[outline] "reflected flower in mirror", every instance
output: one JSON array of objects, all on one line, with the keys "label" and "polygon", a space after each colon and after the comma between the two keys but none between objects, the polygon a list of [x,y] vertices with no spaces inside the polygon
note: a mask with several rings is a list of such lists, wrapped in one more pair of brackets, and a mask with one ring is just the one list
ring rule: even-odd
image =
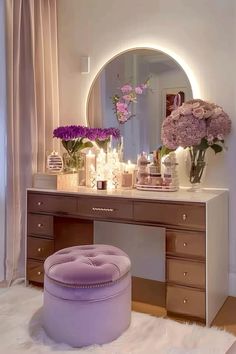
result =
[{"label": "reflected flower in mirror", "polygon": [[120,92],[120,94],[115,94],[112,98],[112,102],[114,106],[114,111],[118,120],[119,124],[123,124],[130,119],[136,115],[131,112],[131,106],[133,103],[137,103],[138,96],[143,94],[148,87],[149,85],[149,80],[148,78],[145,82],[136,86],[133,86],[129,83],[124,84],[123,86],[119,88]]}]

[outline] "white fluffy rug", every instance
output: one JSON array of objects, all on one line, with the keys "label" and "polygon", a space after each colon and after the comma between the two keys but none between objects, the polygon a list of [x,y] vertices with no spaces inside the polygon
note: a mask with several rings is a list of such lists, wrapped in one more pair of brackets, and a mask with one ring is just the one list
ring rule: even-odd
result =
[{"label": "white fluffy rug", "polygon": [[26,287],[22,285],[16,285],[9,289],[0,291],[0,354],[37,354],[52,353],[67,354],[71,353],[86,354],[157,354],[225,354],[236,338],[227,332],[215,329],[208,329],[201,326],[180,324],[176,322],[139,313],[133,312],[131,326],[122,336],[113,342],[102,346],[95,346],[79,349],[74,349],[63,344],[57,344],[48,338],[41,325],[41,321],[42,291],[36,288]]}]

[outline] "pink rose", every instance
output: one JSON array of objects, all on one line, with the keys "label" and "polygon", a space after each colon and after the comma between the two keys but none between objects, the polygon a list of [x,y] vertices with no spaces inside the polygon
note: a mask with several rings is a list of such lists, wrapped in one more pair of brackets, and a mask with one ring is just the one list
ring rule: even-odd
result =
[{"label": "pink rose", "polygon": [[139,86],[138,85],[135,89],[136,94],[142,94],[143,92],[142,88]]},{"label": "pink rose", "polygon": [[192,104],[192,108],[195,109],[199,107],[200,107],[200,102],[195,102]]},{"label": "pink rose", "polygon": [[121,88],[122,93],[130,93],[132,90],[132,86],[128,84],[127,84],[122,87]]},{"label": "pink rose", "polygon": [[128,105],[125,103],[121,102],[117,102],[116,105],[117,110],[124,113],[126,110],[127,112]]},{"label": "pink rose", "polygon": [[195,117],[201,119],[204,117],[204,113],[205,113],[204,109],[201,107],[193,109],[193,112],[192,112]]},{"label": "pink rose", "polygon": [[184,115],[190,115],[192,112],[192,105],[188,105],[186,104],[184,105],[179,109],[181,114]]}]

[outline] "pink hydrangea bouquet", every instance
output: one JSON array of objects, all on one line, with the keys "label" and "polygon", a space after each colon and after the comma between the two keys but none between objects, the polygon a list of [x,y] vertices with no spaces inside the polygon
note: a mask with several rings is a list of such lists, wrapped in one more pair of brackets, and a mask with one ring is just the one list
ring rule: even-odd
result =
[{"label": "pink hydrangea bouquet", "polygon": [[167,152],[175,150],[178,147],[189,148],[191,161],[190,176],[190,183],[200,183],[205,164],[205,155],[206,151],[209,147],[213,149],[215,153],[221,152],[224,146],[224,138],[230,133],[231,127],[231,121],[229,117],[220,106],[198,99],[194,99],[184,103],[176,109],[172,111],[170,115],[163,121],[162,127],[161,138],[164,145],[164,150]]},{"label": "pink hydrangea bouquet", "polygon": [[129,83],[127,83],[120,88],[121,93],[120,94],[116,94],[112,97],[112,101],[114,106],[114,111],[118,120],[119,124],[123,124],[136,115],[130,111],[130,109],[132,104],[137,102],[137,100],[138,96],[143,94],[148,87],[149,82],[149,78],[145,82],[136,86],[133,86]]}]

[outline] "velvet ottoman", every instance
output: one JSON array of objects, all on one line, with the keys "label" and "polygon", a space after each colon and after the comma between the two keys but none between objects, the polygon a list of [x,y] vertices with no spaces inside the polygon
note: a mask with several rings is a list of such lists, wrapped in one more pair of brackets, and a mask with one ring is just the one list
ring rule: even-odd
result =
[{"label": "velvet ottoman", "polygon": [[101,344],[109,342],[120,336],[128,327],[130,323],[131,311],[131,288],[130,261],[128,256],[121,250],[113,246],[103,245],[87,245],[85,246],[76,246],[60,250],[47,258],[44,264],[45,273],[44,286],[43,325],[46,332],[51,338],[57,342],[65,343],[75,347],[80,347],[95,344]]}]

